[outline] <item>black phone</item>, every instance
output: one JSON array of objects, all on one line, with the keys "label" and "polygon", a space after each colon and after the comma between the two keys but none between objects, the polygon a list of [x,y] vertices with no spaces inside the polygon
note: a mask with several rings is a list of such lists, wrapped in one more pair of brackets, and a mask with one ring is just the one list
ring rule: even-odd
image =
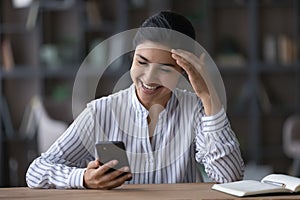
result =
[{"label": "black phone", "polygon": [[[100,164],[102,165],[112,160],[118,160],[118,164],[106,172],[109,173],[119,169],[125,166],[128,166],[130,169],[129,161],[128,163],[128,158],[126,153],[126,149],[124,143],[121,141],[102,141],[104,142],[99,142],[95,144],[96,149],[98,158],[100,160]],[[129,172],[125,172],[121,175],[127,174]],[[130,179],[127,180],[131,180],[131,177]]]}]

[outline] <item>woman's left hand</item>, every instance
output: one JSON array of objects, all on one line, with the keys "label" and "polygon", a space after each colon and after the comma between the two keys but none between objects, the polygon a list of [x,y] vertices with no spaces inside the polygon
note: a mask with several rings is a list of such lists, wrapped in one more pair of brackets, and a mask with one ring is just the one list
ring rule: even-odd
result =
[{"label": "woman's left hand", "polygon": [[173,59],[175,59],[177,64],[187,73],[190,82],[196,94],[201,100],[203,104],[206,115],[212,115],[217,113],[221,109],[220,100],[218,96],[212,83],[211,77],[210,77],[205,68],[206,68],[204,60],[206,55],[203,52],[198,58],[192,53],[184,50],[178,49],[176,50],[172,49],[171,51]]}]

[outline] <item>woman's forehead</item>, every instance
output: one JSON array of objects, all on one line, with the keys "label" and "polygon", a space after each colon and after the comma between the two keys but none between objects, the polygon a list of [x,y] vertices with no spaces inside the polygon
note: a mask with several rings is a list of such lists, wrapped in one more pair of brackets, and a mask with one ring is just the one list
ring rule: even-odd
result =
[{"label": "woman's forehead", "polygon": [[149,41],[144,41],[144,42],[139,44],[139,45],[136,46],[136,50],[147,49],[154,49],[163,51],[167,51],[170,52],[171,50],[171,48],[163,44],[155,42]]},{"label": "woman's forehead", "polygon": [[135,57],[143,60],[150,63],[158,63],[162,64],[162,63],[175,65],[176,61],[172,58],[171,53],[170,51],[163,50],[159,49],[149,48],[142,48],[144,49],[139,49],[135,51]]}]

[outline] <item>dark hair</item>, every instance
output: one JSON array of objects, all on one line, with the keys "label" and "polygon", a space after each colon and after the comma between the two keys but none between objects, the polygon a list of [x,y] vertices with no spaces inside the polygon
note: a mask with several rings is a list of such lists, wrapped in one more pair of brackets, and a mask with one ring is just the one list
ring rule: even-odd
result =
[{"label": "dark hair", "polygon": [[[155,14],[144,21],[138,30],[136,34],[133,42],[135,47],[139,44],[147,40],[149,40],[153,42],[157,42],[165,44],[169,46],[171,44],[176,46],[180,45],[178,39],[178,34],[183,34],[183,35],[187,36],[195,41],[195,31],[193,26],[187,18],[182,15],[169,11],[162,11],[156,14]],[[177,42],[177,45],[173,44]],[[177,34],[174,34],[175,31]]]}]

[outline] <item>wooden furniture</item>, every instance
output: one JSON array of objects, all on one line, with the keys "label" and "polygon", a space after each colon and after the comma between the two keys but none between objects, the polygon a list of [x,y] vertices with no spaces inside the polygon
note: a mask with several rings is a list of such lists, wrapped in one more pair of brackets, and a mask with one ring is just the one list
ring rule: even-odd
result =
[{"label": "wooden furniture", "polygon": [[[137,185],[124,185],[118,188],[111,190],[80,190],[74,189],[70,190],[50,189],[32,189],[24,187],[6,188],[0,188],[0,199],[12,200],[13,199],[45,199],[43,200],[52,199],[58,200],[61,199],[66,200],[87,199],[91,200],[95,199],[99,200],[103,199],[118,200],[127,200],[141,199],[145,200],[152,199],[157,199],[161,200],[168,199],[180,200],[187,199],[185,200],[195,199],[199,200],[220,199],[241,199],[236,197],[219,192],[211,189],[212,183],[193,183],[191,184],[171,184]],[[254,199],[262,199],[266,200],[271,199],[300,199],[300,195],[285,195],[259,196],[242,198],[247,200]]]}]

